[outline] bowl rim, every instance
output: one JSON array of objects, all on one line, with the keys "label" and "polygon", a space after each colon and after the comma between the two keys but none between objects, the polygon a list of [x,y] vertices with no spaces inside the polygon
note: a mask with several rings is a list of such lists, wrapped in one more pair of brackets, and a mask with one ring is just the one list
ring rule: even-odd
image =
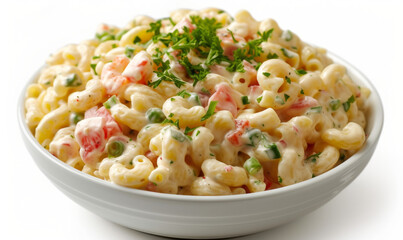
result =
[{"label": "bowl rim", "polygon": [[104,187],[119,191],[122,191],[128,194],[137,195],[144,197],[151,197],[154,199],[159,199],[194,202],[210,202],[233,201],[241,201],[261,198],[265,198],[304,189],[309,187],[333,176],[345,172],[364,156],[365,158],[365,153],[375,147],[382,131],[384,120],[384,111],[382,102],[379,94],[372,82],[359,70],[347,61],[328,51],[328,56],[336,63],[344,64],[348,72],[353,72],[354,74],[364,86],[370,89],[371,93],[370,98],[373,98],[372,110],[373,124],[371,132],[369,133],[364,146],[356,153],[343,163],[316,177],[291,185],[267,191],[245,194],[217,196],[206,196],[184,195],[161,193],[125,187],[95,177],[78,170],[66,164],[51,154],[38,143],[25,121],[25,101],[26,91],[28,87],[38,76],[43,67],[39,68],[32,76],[23,88],[18,100],[17,111],[19,128],[22,134],[35,149],[38,152],[44,157],[64,170],[77,175],[77,177],[82,178],[95,184],[99,184]]}]

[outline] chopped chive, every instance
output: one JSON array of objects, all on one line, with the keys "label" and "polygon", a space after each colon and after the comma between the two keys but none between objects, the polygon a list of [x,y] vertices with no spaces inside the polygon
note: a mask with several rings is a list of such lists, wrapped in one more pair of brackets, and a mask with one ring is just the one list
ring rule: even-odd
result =
[{"label": "chopped chive", "polygon": [[204,121],[211,117],[214,113],[215,112],[215,108],[218,103],[218,101],[211,101],[209,105],[208,109],[206,113],[201,119],[201,121]]},{"label": "chopped chive", "polygon": [[97,55],[99,56],[92,56],[92,58],[93,60],[98,59],[102,56]]},{"label": "chopped chive", "polygon": [[304,95],[304,90],[302,88],[300,91],[300,94]]},{"label": "chopped chive", "polygon": [[256,100],[259,104],[260,103],[262,99],[263,96],[259,96]]},{"label": "chopped chive", "polygon": [[174,113],[170,113],[168,116],[170,118],[172,118],[174,115]]},{"label": "chopped chive", "polygon": [[285,101],[287,101],[288,100],[290,96],[286,94],[284,94]]},{"label": "chopped chive", "polygon": [[281,183],[283,182],[281,181],[283,181],[281,176],[278,176],[278,182]]},{"label": "chopped chive", "polygon": [[199,132],[201,131],[197,130],[196,135],[197,136],[201,133]]},{"label": "chopped chive", "polygon": [[186,126],[184,133],[187,134],[194,131],[194,130],[198,128],[199,127],[192,128],[188,128],[190,127]]},{"label": "chopped chive", "polygon": [[291,84],[291,79],[287,76],[285,76],[285,79],[288,84]]},{"label": "chopped chive", "polygon": [[181,96],[183,98],[187,98],[191,96],[192,95],[185,90],[181,90],[183,91],[178,92],[177,96]]}]

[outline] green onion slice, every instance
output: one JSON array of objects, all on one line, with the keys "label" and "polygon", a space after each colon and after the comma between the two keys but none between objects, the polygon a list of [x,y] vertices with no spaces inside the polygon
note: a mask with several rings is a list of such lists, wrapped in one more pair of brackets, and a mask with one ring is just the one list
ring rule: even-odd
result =
[{"label": "green onion slice", "polygon": [[68,87],[76,87],[81,85],[82,83],[82,81],[78,75],[74,73],[73,73],[69,75],[68,75],[66,79],[65,80],[65,86]]},{"label": "green onion slice", "polygon": [[247,172],[251,175],[255,175],[258,171],[262,169],[262,165],[260,163],[256,158],[252,157],[245,161],[245,162],[243,166]]},{"label": "green onion slice", "polygon": [[270,143],[272,144],[266,145],[265,146],[267,149],[266,148],[265,152],[270,159],[277,159],[281,158],[281,155],[279,150],[276,144],[274,143]]},{"label": "green onion slice", "polygon": [[106,109],[109,109],[118,103],[119,103],[119,101],[116,96],[117,95],[114,95],[111,97],[105,102],[103,104]]}]

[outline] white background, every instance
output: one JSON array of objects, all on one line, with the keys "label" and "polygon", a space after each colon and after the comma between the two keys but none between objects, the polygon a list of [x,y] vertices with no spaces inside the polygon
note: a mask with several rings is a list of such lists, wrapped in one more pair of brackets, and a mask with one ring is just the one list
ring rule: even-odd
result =
[{"label": "white background", "polygon": [[79,206],[59,192],[45,177],[36,166],[23,145],[16,120],[16,100],[27,80],[43,63],[49,54],[67,43],[75,43],[94,36],[95,28],[102,22],[123,26],[137,14],[146,14],[156,18],[167,16],[175,8],[201,8],[213,5],[226,10],[232,14],[243,8],[248,10],[259,20],[270,17],[276,19],[282,28],[292,30],[304,40],[326,48],[353,64],[371,79],[382,97],[385,110],[385,120],[383,132],[377,149],[370,163],[360,176],[340,194],[320,209],[295,221],[277,228],[241,239],[402,239],[403,191],[402,91],[403,87],[403,5],[402,1],[341,1],[334,2],[316,1],[190,1],[82,1],[71,0],[67,1],[8,1],[0,5],[1,35],[0,76],[2,85],[0,101],[1,121],[0,127],[1,151],[0,179],[1,186],[0,239],[120,239],[157,239],[161,238],[124,228],[100,218]]}]

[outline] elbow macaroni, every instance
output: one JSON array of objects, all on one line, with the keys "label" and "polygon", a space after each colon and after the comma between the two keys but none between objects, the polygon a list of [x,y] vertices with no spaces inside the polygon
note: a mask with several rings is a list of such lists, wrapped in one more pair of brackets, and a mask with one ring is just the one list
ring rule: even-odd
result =
[{"label": "elbow macaroni", "polygon": [[281,29],[274,19],[259,21],[254,19],[249,12],[242,10],[233,17],[221,10],[210,8],[198,11],[176,10],[168,18],[156,20],[146,16],[138,16],[123,29],[103,24],[97,30],[95,38],[63,47],[48,58],[46,67],[42,70],[36,81],[27,88],[25,106],[27,123],[39,143],[60,160],[81,171],[121,186],[165,193],[199,195],[223,195],[259,192],[304,181],[326,172],[345,161],[362,147],[366,139],[365,105],[371,91],[354,83],[343,66],[332,62],[325,50],[305,43],[293,31]]}]

